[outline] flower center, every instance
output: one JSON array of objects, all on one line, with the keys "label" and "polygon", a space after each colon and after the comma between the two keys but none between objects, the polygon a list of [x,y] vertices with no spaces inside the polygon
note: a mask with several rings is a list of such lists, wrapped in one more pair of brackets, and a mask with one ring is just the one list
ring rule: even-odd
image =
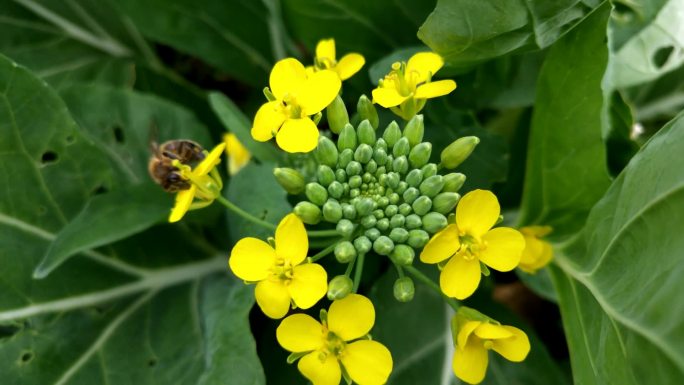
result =
[{"label": "flower center", "polygon": [[477,240],[476,238],[470,235],[466,234],[461,234],[459,237],[461,247],[459,251],[466,260],[472,260],[478,258],[479,253],[486,248],[486,244]]},{"label": "flower center", "polygon": [[337,63],[334,59],[326,58],[328,57],[324,57],[320,58],[316,58],[316,67],[321,70],[334,68],[337,64]]},{"label": "flower center", "polygon": [[287,284],[292,280],[294,274],[293,273],[294,266],[291,264],[289,260],[282,258],[277,258],[275,263],[271,270],[273,277]]},{"label": "flower center", "polygon": [[298,104],[295,95],[288,93],[286,93],[282,99],[282,103],[283,113],[293,119],[297,119],[302,118],[302,108]]},{"label": "flower center", "polygon": [[[405,97],[413,93],[415,89],[415,81],[410,81],[411,79],[407,80],[406,73],[406,63],[402,62],[396,62],[392,64],[392,68],[391,72],[387,75],[385,80],[393,82],[396,89],[399,94]],[[409,78],[413,78],[413,74],[409,74]]]},{"label": "flower center", "polygon": [[334,333],[328,330],[325,340],[325,350],[330,354],[332,354],[337,357],[341,355],[346,347],[346,342]]},{"label": "flower center", "polygon": [[490,340],[485,340],[483,343],[484,348],[489,350],[493,348],[493,342]]}]

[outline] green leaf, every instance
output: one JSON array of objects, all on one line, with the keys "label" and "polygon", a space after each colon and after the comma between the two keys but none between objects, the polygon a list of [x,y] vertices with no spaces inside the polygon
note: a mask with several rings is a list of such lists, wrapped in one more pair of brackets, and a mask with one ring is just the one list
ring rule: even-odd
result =
[{"label": "green leaf", "polygon": [[209,95],[209,102],[211,107],[226,129],[236,135],[238,139],[248,150],[255,158],[263,162],[271,162],[276,163],[282,158],[272,143],[263,143],[255,141],[251,135],[251,122],[244,114],[229,98],[218,92],[211,92]]},{"label": "green leaf", "polygon": [[559,296],[577,383],[663,384],[680,382],[684,377],[684,332],[680,320],[684,318],[684,307],[680,299],[684,286],[681,279],[684,269],[680,262],[684,239],[675,233],[684,226],[684,218],[679,214],[684,204],[684,162],[681,151],[684,141],[684,115],[680,114],[646,144],[614,182],[606,194],[594,207],[580,236],[557,257],[558,268],[552,270]]},{"label": "green leaf", "polygon": [[554,235],[562,236],[579,230],[592,206],[603,194],[610,183],[606,163],[606,152],[602,139],[602,111],[604,100],[601,84],[608,57],[605,36],[606,21],[609,13],[609,6],[606,2],[579,26],[552,47],[542,68],[537,86],[537,95],[529,141],[526,175],[521,211],[520,224],[547,224],[554,228]]}]

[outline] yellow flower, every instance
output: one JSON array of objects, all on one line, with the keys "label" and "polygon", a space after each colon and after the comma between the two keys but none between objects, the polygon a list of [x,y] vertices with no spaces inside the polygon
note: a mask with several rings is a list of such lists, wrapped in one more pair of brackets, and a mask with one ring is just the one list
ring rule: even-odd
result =
[{"label": "yellow flower", "polygon": [[475,190],[463,196],[456,209],[456,222],[447,226],[430,240],[421,253],[420,258],[423,263],[433,264],[448,260],[440,275],[440,287],[446,295],[460,299],[468,298],[478,287],[481,277],[481,269],[480,262],[498,271],[510,271],[518,265],[525,243],[523,237],[517,230],[506,227],[492,228],[499,219],[500,207],[496,196],[489,191]]},{"label": "yellow flower", "polygon": [[484,380],[488,363],[488,350],[493,350],[508,360],[514,362],[522,362],[530,351],[530,343],[526,334],[520,329],[510,326],[501,325],[487,321],[465,320],[456,331],[456,344],[452,367],[455,374],[458,378],[470,384],[478,384]]},{"label": "yellow flower", "polygon": [[242,239],[233,247],[229,261],[230,268],[237,277],[249,282],[257,282],[255,292],[257,304],[268,317],[276,319],[284,317],[290,308],[291,303],[300,308],[307,309],[316,304],[327,292],[327,273],[320,265],[312,263],[304,263],[307,257],[308,249],[308,240],[305,228],[301,220],[295,214],[289,214],[283,218],[277,228],[275,235],[275,249],[267,243],[258,239],[249,237]]},{"label": "yellow flower", "polygon": [[324,69],[328,69],[336,72],[342,81],[348,79],[360,70],[366,62],[363,56],[357,53],[351,53],[344,55],[338,62],[336,59],[336,49],[334,39],[323,39],[318,42],[316,49],[315,65],[312,69],[319,70]]},{"label": "yellow flower", "polygon": [[534,274],[538,270],[547,265],[551,260],[553,256],[553,250],[550,242],[539,239],[551,233],[552,228],[548,226],[528,226],[519,229],[525,239],[526,245],[523,251],[519,265],[520,269],[530,274]]},{"label": "yellow flower", "polygon": [[226,153],[229,159],[229,175],[235,175],[241,169],[246,166],[251,158],[251,154],[238,139],[236,135],[232,133],[226,133],[223,137],[226,147]]},{"label": "yellow flower", "polygon": [[365,297],[357,294],[350,294],[344,298],[333,302],[322,324],[307,314],[294,314],[283,320],[277,329],[277,340],[284,349],[294,353],[306,353],[298,362],[298,370],[315,385],[339,385],[343,369],[355,383],[363,385],[378,385],[385,384],[392,370],[393,363],[391,354],[387,348],[378,342],[364,338],[374,325],[375,311],[372,302]]},{"label": "yellow flower", "polygon": [[310,117],[320,112],[334,100],[341,88],[341,81],[336,72],[329,70],[321,70],[308,76],[304,66],[297,59],[287,58],[277,62],[271,72],[270,77],[270,89],[275,99],[266,103],[257,111],[251,132],[252,137],[258,141],[267,141],[275,136],[278,146],[284,150],[291,153],[312,151],[317,145],[319,134],[317,126]]},{"label": "yellow flower", "polygon": [[221,161],[221,155],[225,148],[225,143],[221,143],[215,147],[207,154],[205,150],[205,158],[193,169],[188,165],[182,164],[176,159],[173,164],[178,169],[181,177],[191,182],[190,188],[186,190],[182,190],[177,193],[174,206],[169,217],[168,221],[172,223],[181,220],[187,211],[201,208],[210,205],[221,192],[223,185],[222,180],[218,172],[215,168]]},{"label": "yellow flower", "polygon": [[372,91],[373,102],[390,109],[396,114],[406,120],[410,120],[415,115],[423,109],[427,99],[438,97],[448,94],[456,88],[456,83],[452,80],[431,81],[432,76],[443,66],[443,59],[437,54],[430,52],[421,52],[414,55],[406,62],[393,62],[391,72],[380,80],[379,86]]}]

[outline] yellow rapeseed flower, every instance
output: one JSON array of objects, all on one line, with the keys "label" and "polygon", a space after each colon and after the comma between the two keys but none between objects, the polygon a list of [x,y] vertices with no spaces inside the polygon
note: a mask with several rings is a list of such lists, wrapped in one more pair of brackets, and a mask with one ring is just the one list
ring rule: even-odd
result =
[{"label": "yellow rapeseed flower", "polygon": [[277,329],[277,340],[284,349],[294,353],[306,353],[298,362],[298,370],[315,385],[339,385],[343,369],[355,383],[363,385],[380,385],[385,384],[392,370],[393,363],[391,354],[385,346],[378,342],[364,338],[374,325],[375,311],[372,302],[365,297],[357,294],[350,294],[344,298],[333,302],[322,324],[307,314],[294,314],[283,320]]},{"label": "yellow rapeseed flower", "polygon": [[257,282],[255,292],[256,302],[267,317],[277,319],[284,317],[290,308],[291,303],[300,308],[307,309],[316,304],[327,292],[327,274],[321,265],[313,263],[305,263],[308,251],[308,237],[302,221],[295,214],[288,214],[278,225],[275,235],[275,248],[263,241],[250,237],[241,239],[233,248],[229,260],[229,266],[236,276],[248,282]]},{"label": "yellow rapeseed flower", "polygon": [[456,222],[438,233],[430,240],[421,253],[420,258],[423,263],[433,264],[448,260],[440,275],[440,287],[446,295],[460,299],[468,298],[478,287],[481,277],[481,269],[480,262],[498,271],[510,271],[518,265],[525,243],[523,237],[517,230],[506,227],[492,228],[499,219],[500,207],[496,196],[489,191],[475,190],[462,197],[456,209]]},{"label": "yellow rapeseed flower", "polygon": [[226,146],[225,150],[228,157],[229,165],[229,175],[235,175],[241,169],[246,166],[251,158],[251,155],[247,149],[238,139],[236,135],[232,133],[226,133],[223,137]]},{"label": "yellow rapeseed flower", "polygon": [[492,321],[478,320],[464,320],[458,313],[452,321],[452,326],[457,323],[453,329],[455,333],[455,351],[452,363],[453,371],[458,378],[470,384],[478,384],[484,380],[488,363],[488,350],[493,350],[508,360],[514,362],[522,362],[530,351],[530,343],[526,334],[521,330],[511,326],[501,325]]},{"label": "yellow rapeseed flower", "polygon": [[552,260],[553,254],[553,250],[550,243],[539,238],[549,235],[553,229],[549,226],[528,226],[519,229],[525,240],[526,245],[523,251],[519,265],[520,269],[530,274],[533,274],[540,269],[544,267]]},{"label": "yellow rapeseed flower", "polygon": [[335,41],[332,39],[324,39],[319,41],[316,47],[316,56],[314,60],[315,64],[314,67],[309,67],[312,71],[324,69],[332,70],[338,74],[339,78],[343,81],[351,77],[361,69],[365,63],[365,60],[363,56],[357,53],[351,53],[344,55],[338,62],[336,59],[336,52]]},{"label": "yellow rapeseed flower", "polygon": [[443,60],[438,54],[430,52],[415,53],[407,62],[393,62],[391,72],[379,81],[379,86],[372,91],[373,102],[390,109],[399,116],[408,121],[424,107],[426,100],[448,94],[456,88],[456,83],[452,80],[443,80],[432,82],[431,78],[444,64]]},{"label": "yellow rapeseed flower", "polygon": [[287,58],[277,62],[270,73],[270,91],[275,99],[266,103],[257,111],[251,131],[252,137],[258,141],[267,141],[274,137],[279,147],[288,152],[310,152],[317,146],[319,134],[317,126],[310,117],[320,112],[332,102],[339,93],[341,86],[341,80],[336,72],[329,70],[323,70],[307,75],[306,69],[297,59]]},{"label": "yellow rapeseed flower", "polygon": [[206,154],[204,159],[193,169],[188,165],[182,164],[176,159],[172,165],[179,169],[179,173],[182,178],[190,181],[191,185],[189,189],[179,191],[176,196],[175,203],[170,215],[168,221],[173,223],[181,220],[187,211],[205,207],[211,204],[221,192],[223,185],[222,180],[218,172],[215,168],[221,161],[221,156],[225,148],[225,143],[221,143],[212,149],[212,151]]}]

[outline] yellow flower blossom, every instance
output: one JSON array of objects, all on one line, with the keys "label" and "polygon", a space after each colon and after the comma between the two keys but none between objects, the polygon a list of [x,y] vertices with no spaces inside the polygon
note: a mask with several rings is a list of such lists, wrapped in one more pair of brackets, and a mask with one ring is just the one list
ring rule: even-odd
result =
[{"label": "yellow flower blossom", "polygon": [[236,276],[248,282],[257,282],[255,292],[256,301],[264,314],[271,318],[278,319],[284,317],[290,308],[291,303],[300,308],[307,309],[316,304],[327,292],[327,274],[321,265],[313,263],[305,263],[308,251],[308,237],[302,221],[295,214],[288,214],[281,221],[276,230],[275,237],[275,248],[261,240],[249,237],[241,239],[233,248],[229,260],[229,266]]},{"label": "yellow flower blossom", "polygon": [[290,58],[277,61],[270,74],[270,90],[275,99],[266,103],[257,111],[251,131],[252,137],[258,141],[267,141],[274,137],[279,147],[288,152],[310,152],[317,146],[319,134],[317,126],[310,117],[320,112],[332,102],[339,93],[341,86],[341,81],[336,72],[329,70],[323,70],[307,75],[306,69],[298,60]]},{"label": "yellow flower blossom", "polygon": [[182,164],[176,159],[173,164],[178,169],[181,177],[191,182],[190,188],[186,190],[182,190],[177,193],[174,206],[168,219],[172,223],[181,220],[187,211],[201,208],[210,205],[221,192],[223,185],[222,180],[218,172],[215,168],[221,161],[221,156],[225,148],[225,143],[221,143],[215,147],[207,154],[205,150],[205,158],[193,169],[188,165]]},{"label": "yellow flower blossom", "polygon": [[[493,350],[508,360],[514,362],[522,362],[530,351],[530,343],[526,334],[521,330],[511,326],[501,325],[493,322],[476,320],[464,320],[461,325],[454,329],[456,334],[455,343],[455,351],[452,363],[453,371],[458,378],[470,384],[478,384],[484,380],[488,364],[488,350]],[[455,319],[459,318],[458,314]]]},{"label": "yellow flower blossom", "polygon": [[336,59],[336,49],[334,39],[324,39],[319,41],[316,47],[316,56],[314,60],[315,64],[314,67],[309,67],[312,71],[324,69],[332,70],[338,74],[339,78],[343,81],[350,78],[362,68],[365,63],[365,60],[363,56],[357,53],[351,53],[344,55],[338,62]]},{"label": "yellow flower blossom", "polygon": [[229,175],[235,175],[241,169],[246,166],[251,158],[251,154],[238,139],[236,135],[232,133],[226,133],[223,137],[226,147],[226,152],[229,162]]},{"label": "yellow flower blossom", "polygon": [[407,121],[423,109],[427,99],[447,95],[456,88],[456,83],[452,80],[443,80],[432,82],[431,78],[444,64],[443,59],[437,54],[430,52],[419,52],[414,55],[406,62],[393,62],[391,72],[380,80],[379,86],[372,91],[373,102],[389,109]]},{"label": "yellow flower blossom", "polygon": [[294,353],[306,353],[298,362],[298,370],[315,385],[339,385],[343,369],[355,383],[363,385],[378,385],[385,384],[392,370],[393,363],[391,354],[385,346],[378,342],[365,338],[375,323],[375,310],[370,300],[358,294],[350,294],[344,298],[333,302],[322,324],[307,314],[294,314],[282,321],[276,332],[277,340],[284,349]]},{"label": "yellow flower blossom", "polygon": [[551,260],[553,256],[553,250],[550,243],[539,238],[546,236],[551,233],[552,228],[548,226],[528,226],[519,229],[525,240],[526,245],[523,251],[519,265],[520,269],[530,274],[534,274],[538,270],[546,266]]},{"label": "yellow flower blossom", "polygon": [[440,287],[447,296],[462,299],[469,297],[478,287],[481,277],[481,269],[480,262],[498,271],[510,271],[518,265],[525,243],[523,237],[517,230],[506,227],[492,228],[499,219],[500,207],[496,196],[489,191],[475,190],[462,197],[456,209],[456,222],[433,236],[420,255],[421,262],[433,264],[448,260],[440,275]]}]

